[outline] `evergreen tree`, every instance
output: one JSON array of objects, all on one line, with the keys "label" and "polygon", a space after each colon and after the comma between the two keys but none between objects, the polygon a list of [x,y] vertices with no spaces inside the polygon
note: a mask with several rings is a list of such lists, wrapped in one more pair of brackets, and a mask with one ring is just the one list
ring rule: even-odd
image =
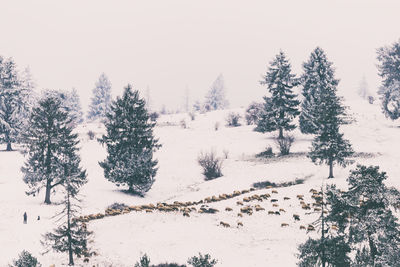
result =
[{"label": "evergreen tree", "polygon": [[[322,62],[326,62],[318,67],[316,73],[325,73],[324,77],[330,77],[322,82],[312,83],[318,85],[315,89],[312,85],[303,87],[308,90],[303,90],[305,98],[302,111],[303,119],[307,117],[309,119],[303,121],[303,132],[312,133],[316,134],[312,144],[311,150],[308,155],[315,164],[325,164],[329,165],[329,174],[328,178],[333,178],[333,167],[335,163],[344,166],[351,162],[348,158],[353,154],[350,142],[343,138],[343,134],[339,132],[340,125],[347,123],[346,118],[345,108],[342,103],[343,99],[336,95],[338,81],[333,78],[333,71],[331,68],[331,63],[327,62],[326,57],[321,49],[317,48],[312,55],[309,63],[304,64],[306,70],[313,61]],[[312,60],[318,55],[320,55],[318,60]],[[314,104],[306,106],[311,103],[318,103],[318,105]],[[309,97],[310,101],[307,100],[307,96]],[[313,89],[315,93],[311,93]],[[307,80],[305,77],[303,81]]]},{"label": "evergreen tree", "polygon": [[75,88],[74,90],[74,87],[71,91],[57,90],[45,90],[43,93],[43,97],[51,97],[58,98],[61,104],[61,107],[63,111],[67,113],[69,118],[71,119],[71,124],[72,122],[75,126],[83,122],[83,113],[81,109],[80,98]]},{"label": "evergreen tree", "polygon": [[67,252],[69,260],[69,265],[74,265],[74,255],[79,256],[89,256],[88,242],[88,238],[91,233],[87,229],[86,224],[78,222],[76,213],[77,214],[80,209],[78,195],[81,186],[87,182],[86,177],[86,171],[83,171],[80,167],[80,156],[77,154],[78,150],[77,145],[79,142],[76,135],[64,130],[62,138],[62,148],[60,152],[63,156],[59,160],[60,175],[62,175],[64,194],[64,199],[62,203],[64,206],[63,210],[58,215],[60,220],[64,220],[64,223],[53,231],[45,234],[45,240],[42,244],[58,252]]},{"label": "evergreen tree", "polygon": [[379,62],[378,67],[378,73],[382,80],[382,85],[378,92],[381,96],[382,106],[383,111],[386,116],[393,120],[398,119],[400,116],[400,52],[400,41],[398,41],[389,46],[382,47],[377,50],[378,57],[377,58]]},{"label": "evergreen tree", "polygon": [[24,105],[22,91],[15,62],[11,59],[5,59],[0,56],[0,142],[7,144],[7,151],[12,151],[12,143],[18,142],[17,141],[22,126],[21,117],[21,112],[24,108]]},{"label": "evergreen tree", "polygon": [[229,106],[229,104],[225,96],[225,86],[224,79],[222,74],[221,73],[213,83],[211,87],[206,96],[205,104],[206,108],[207,111],[214,110],[223,109]]},{"label": "evergreen tree", "polygon": [[88,116],[87,116],[89,120],[94,120],[99,118],[104,119],[109,111],[110,113],[111,95],[111,83],[106,75],[102,73],[99,78],[95,85],[95,87],[92,91],[93,95],[89,109]]},{"label": "evergreen tree", "polygon": [[104,170],[104,174],[107,179],[119,185],[127,185],[130,192],[142,194],[150,189],[154,181],[157,170],[156,166],[158,161],[153,159],[153,152],[159,148],[158,139],[154,139],[153,130],[155,123],[150,121],[148,112],[145,107],[145,101],[141,98],[137,90],[133,91],[130,84],[125,89],[122,97],[118,97],[111,105],[111,112],[107,114],[105,125],[107,133],[101,138],[100,143],[107,145],[107,159],[99,164]]},{"label": "evergreen tree", "polygon": [[292,122],[295,117],[299,114],[298,107],[299,103],[292,89],[298,84],[297,80],[291,70],[291,65],[283,52],[281,51],[270,64],[268,71],[260,83],[266,85],[271,96],[272,97],[264,97],[265,104],[264,105],[264,111],[257,125],[257,129],[262,132],[271,132],[277,130],[279,131],[279,139],[283,139],[283,130],[292,131],[296,126]]},{"label": "evergreen tree", "polygon": [[30,189],[26,194],[34,194],[39,192],[42,187],[46,188],[45,199],[45,204],[51,204],[50,196],[51,190],[58,186],[63,184],[65,180],[62,167],[63,158],[66,157],[67,146],[73,143],[77,143],[77,134],[73,134],[73,124],[71,119],[63,109],[59,99],[49,96],[40,100],[37,107],[33,109],[30,120],[31,124],[29,131],[25,133],[24,138],[26,146],[27,160],[21,170],[24,174],[24,182],[28,184]]},{"label": "evergreen tree", "polygon": [[321,104],[320,92],[327,91],[336,91],[339,81],[340,80],[334,78],[334,70],[331,62],[329,62],[325,53],[319,46],[311,54],[309,60],[303,63],[303,68],[304,72],[301,78],[303,100],[301,104],[301,113],[299,119],[300,129],[302,133],[309,134],[316,134],[319,127],[316,117],[319,115],[317,108]]}]

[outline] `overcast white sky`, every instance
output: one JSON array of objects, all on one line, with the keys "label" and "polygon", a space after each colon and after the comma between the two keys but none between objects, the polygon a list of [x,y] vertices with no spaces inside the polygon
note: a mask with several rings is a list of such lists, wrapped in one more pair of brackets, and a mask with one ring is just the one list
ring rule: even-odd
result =
[{"label": "overcast white sky", "polygon": [[44,0],[8,1],[0,0],[0,55],[14,58],[20,68],[29,66],[39,88],[60,89],[76,88],[81,96],[85,110],[95,82],[102,71],[107,74],[113,85],[113,96],[119,95],[126,83],[132,83],[136,89],[144,90],[149,86],[153,101],[159,107],[163,102],[169,107],[182,104],[184,91],[188,85],[192,99],[202,98],[220,72],[225,76],[227,94],[232,106],[237,107],[259,99],[267,91],[258,83],[273,56],[281,49],[288,55],[295,71],[300,75],[302,62],[308,58],[310,52],[318,45],[324,48],[337,70],[337,77],[341,79],[340,90],[342,94],[356,91],[363,74],[365,74],[371,91],[375,91],[380,82],[376,72],[376,48],[394,42],[400,38],[400,0],[292,0],[257,1],[211,0],[110,1]]}]

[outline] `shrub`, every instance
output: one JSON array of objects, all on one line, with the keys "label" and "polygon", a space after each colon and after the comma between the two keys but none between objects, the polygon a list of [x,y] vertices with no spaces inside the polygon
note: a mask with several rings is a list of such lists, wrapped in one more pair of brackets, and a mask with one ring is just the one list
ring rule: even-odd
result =
[{"label": "shrub", "polygon": [[206,178],[206,180],[209,180],[223,176],[221,170],[222,166],[222,159],[216,157],[215,153],[216,152],[212,151],[208,153],[205,153],[201,152],[198,158],[198,162],[199,164],[203,169],[203,173]]},{"label": "shrub", "polygon": [[189,116],[193,122],[195,120],[196,116],[195,112],[189,112]]},{"label": "shrub", "polygon": [[208,254],[203,255],[200,253],[199,252],[199,256],[193,256],[192,258],[188,259],[187,263],[195,267],[212,267],[216,265],[218,261],[214,259],[211,259],[211,256]]},{"label": "shrub", "polygon": [[91,130],[89,130],[87,134],[90,140],[93,140],[95,137],[95,133]]},{"label": "shrub", "polygon": [[263,111],[263,105],[262,103],[252,102],[246,110],[245,117],[246,121],[248,125],[254,124],[258,124],[257,123],[260,117],[260,115]]},{"label": "shrub", "polygon": [[215,131],[217,131],[219,129],[220,125],[219,121],[218,123],[217,121],[214,126]]},{"label": "shrub", "polygon": [[369,96],[367,97],[369,104],[373,104],[375,100],[376,99],[372,96]]},{"label": "shrub", "polygon": [[107,207],[107,209],[123,210],[124,209],[129,207],[127,205],[123,203],[118,203],[116,202],[112,204]]},{"label": "shrub", "polygon": [[241,118],[240,114],[232,112],[230,114],[229,112],[227,119],[226,117],[227,126],[233,127],[237,127],[241,125],[239,122],[240,118]]},{"label": "shrub", "polygon": [[267,148],[266,146],[266,150],[262,152],[257,154],[256,157],[263,157],[267,158],[275,156],[274,155],[272,148],[273,147],[268,146]]},{"label": "shrub", "polygon": [[182,119],[180,122],[180,126],[184,129],[188,128],[187,127],[187,124],[185,119]]},{"label": "shrub", "polygon": [[280,151],[280,155],[288,155],[290,151],[291,146],[294,141],[294,137],[290,135],[286,135],[282,138],[277,138],[276,140],[276,144]]},{"label": "shrub", "polygon": [[39,267],[43,266],[37,261],[37,258],[36,258],[29,253],[28,251],[24,250],[19,254],[19,258],[16,260],[14,260],[12,265],[8,265],[11,267]]},{"label": "shrub", "polygon": [[148,254],[144,254],[140,259],[140,261],[135,263],[134,267],[150,267],[150,258],[146,255]]},{"label": "shrub", "polygon": [[157,112],[151,112],[149,115],[151,121],[154,122],[159,118],[159,113]]}]

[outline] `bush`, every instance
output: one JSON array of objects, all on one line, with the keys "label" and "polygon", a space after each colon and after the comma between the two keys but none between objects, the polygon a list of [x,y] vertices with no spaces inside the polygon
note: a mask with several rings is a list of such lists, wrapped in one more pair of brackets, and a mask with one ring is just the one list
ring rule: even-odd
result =
[{"label": "bush", "polygon": [[180,126],[184,129],[188,128],[187,127],[187,124],[185,119],[182,119],[180,122]]},{"label": "bush", "polygon": [[127,205],[123,203],[118,203],[116,202],[112,204],[107,207],[107,209],[123,210],[124,209],[129,207]]},{"label": "bush", "polygon": [[189,112],[189,116],[193,122],[195,120],[196,116],[195,112]]},{"label": "bush", "polygon": [[148,254],[144,254],[140,259],[140,261],[135,263],[134,267],[150,267],[150,258],[146,255]]},{"label": "bush", "polygon": [[95,133],[91,130],[89,130],[87,134],[90,140],[93,140],[95,137]]},{"label": "bush", "polygon": [[274,154],[272,148],[273,147],[268,146],[267,148],[266,146],[266,150],[262,152],[257,154],[256,157],[260,157],[269,158],[274,156]]},{"label": "bush", "polygon": [[39,267],[43,266],[37,261],[37,258],[36,258],[29,253],[28,251],[24,250],[19,254],[19,258],[16,260],[14,260],[12,265],[9,265],[9,267]]},{"label": "bush", "polygon": [[214,259],[211,259],[211,256],[208,254],[203,255],[200,253],[199,252],[199,256],[193,256],[192,258],[188,259],[187,263],[195,267],[212,267],[216,265],[218,261]]},{"label": "bush", "polygon": [[157,112],[151,112],[149,115],[151,121],[154,122],[159,118],[159,113]]},{"label": "bush", "polygon": [[229,112],[227,119],[226,117],[227,125],[228,126],[233,127],[237,127],[241,125],[239,122],[240,118],[241,118],[240,114],[232,112],[230,114]]},{"label": "bush", "polygon": [[289,135],[285,135],[284,138],[277,138],[276,140],[276,144],[280,151],[280,155],[288,155],[290,151],[291,146],[294,141],[294,137]]},{"label": "bush", "polygon": [[258,124],[257,123],[260,117],[260,115],[263,111],[263,105],[262,103],[252,102],[246,110],[245,118],[248,125],[254,124]]},{"label": "bush", "polygon": [[203,173],[206,178],[206,180],[210,180],[216,178],[221,177],[222,175],[221,169],[223,160],[219,158],[217,158],[214,151],[212,151],[208,153],[200,153],[198,160],[199,165],[203,168]]}]

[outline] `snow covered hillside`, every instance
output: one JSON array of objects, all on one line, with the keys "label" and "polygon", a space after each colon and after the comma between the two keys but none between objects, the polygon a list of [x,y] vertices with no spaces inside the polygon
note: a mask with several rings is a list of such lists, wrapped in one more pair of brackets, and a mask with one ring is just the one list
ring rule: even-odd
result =
[{"label": "snow covered hillside", "polygon": [[[317,215],[303,209],[296,195],[304,195],[305,203],[314,203],[309,189],[320,189],[322,184],[335,183],[344,188],[349,172],[357,163],[379,165],[389,176],[387,183],[400,189],[400,167],[399,124],[385,119],[378,104],[370,105],[366,101],[354,99],[346,102],[355,121],[342,127],[345,137],[349,139],[356,153],[355,163],[345,168],[334,166],[335,179],[327,180],[328,167],[314,165],[306,156],[312,140],[312,136],[302,135],[297,128],[293,133],[295,138],[290,155],[271,159],[262,159],[254,157],[269,145],[277,152],[272,134],[262,134],[253,131],[254,125],[247,126],[242,119],[240,127],[227,127],[225,120],[229,112],[237,112],[244,115],[244,109],[215,111],[197,115],[194,121],[186,114],[163,115],[159,119],[154,133],[163,147],[154,154],[159,161],[159,168],[154,185],[144,198],[127,194],[104,178],[103,170],[97,163],[105,158],[105,149],[95,140],[90,140],[87,133],[91,129],[98,139],[105,130],[100,123],[84,124],[79,127],[82,164],[88,174],[88,183],[81,189],[82,215],[103,213],[108,206],[116,202],[131,206],[136,205],[181,202],[196,202],[207,198],[249,189],[253,187],[253,183],[267,181],[278,183],[304,179],[305,183],[274,189],[258,189],[222,200],[205,204],[220,211],[214,214],[198,213],[202,204],[192,205],[196,210],[189,213],[189,218],[181,212],[162,212],[158,210],[135,212],[90,221],[87,228],[94,232],[91,245],[97,255],[90,258],[89,266],[132,266],[145,253],[150,256],[152,263],[171,262],[185,263],[188,258],[199,253],[208,253],[219,261],[217,266],[295,266],[298,245],[316,232],[307,233],[299,226],[306,226],[314,221]],[[24,249],[29,250],[45,266],[64,266],[67,262],[67,255],[50,252],[42,256],[41,235],[55,227],[57,223],[53,217],[62,207],[43,204],[44,191],[35,197],[25,195],[27,187],[22,180],[21,168],[25,158],[17,151],[12,152],[0,151],[0,266],[5,266]],[[223,163],[223,177],[205,182],[197,158],[200,152],[212,150],[222,157],[228,156]],[[242,201],[255,195],[270,194],[269,199]],[[243,213],[243,217],[237,216],[248,204],[253,210],[252,214]],[[28,224],[23,224],[23,212],[28,214]],[[293,214],[299,215],[301,220],[295,220]],[[52,197],[56,203],[59,196],[56,194]],[[81,258],[76,263],[86,265]],[[225,228],[221,222],[230,224]],[[184,120],[187,128],[182,127]],[[220,127],[215,130],[216,122]],[[244,202],[242,207],[237,201]],[[281,214],[270,214],[277,211]]]}]

